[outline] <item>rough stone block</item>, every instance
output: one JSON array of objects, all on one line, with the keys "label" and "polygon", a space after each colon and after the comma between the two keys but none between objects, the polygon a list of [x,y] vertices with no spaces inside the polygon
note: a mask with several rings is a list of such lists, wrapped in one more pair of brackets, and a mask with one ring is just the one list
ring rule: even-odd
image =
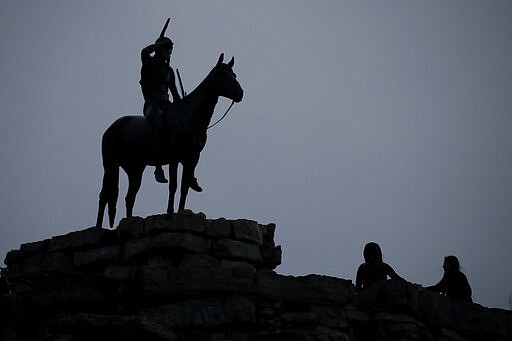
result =
[{"label": "rough stone block", "polygon": [[25,256],[29,256],[33,255],[37,253],[42,253],[47,251],[49,246],[50,240],[51,239],[47,239],[45,240],[28,243],[23,244],[20,246],[20,250],[23,254]]},{"label": "rough stone block", "polygon": [[483,337],[483,335],[490,335],[496,340],[498,340],[509,333],[506,323],[511,321],[512,314],[500,314],[489,309],[476,304],[461,301],[454,299],[451,301],[452,307],[453,321],[454,329],[465,335],[469,335],[473,338]]},{"label": "rough stone block", "polygon": [[145,219],[145,235],[151,235],[163,232],[185,231],[200,234],[205,232],[206,228],[206,219],[203,213],[195,214],[188,210],[172,215],[166,214],[150,216]]},{"label": "rough stone block", "polygon": [[233,221],[233,227],[232,225],[234,239],[242,241],[248,241],[257,243],[259,245],[263,245],[263,237],[262,232],[259,225],[254,221],[242,219]]},{"label": "rough stone block", "polygon": [[186,326],[191,327],[210,328],[220,326],[227,324],[229,320],[225,313],[222,300],[217,300],[212,299],[208,300],[192,300],[183,305],[183,311],[186,318]]},{"label": "rough stone block", "polygon": [[224,325],[229,322],[223,308],[223,303],[221,299],[195,299],[172,304],[168,304],[153,308],[141,310],[136,314],[141,318],[161,324],[164,328],[171,329],[196,328],[212,328]]},{"label": "rough stone block", "polygon": [[346,303],[353,297],[354,287],[350,281],[328,276],[314,275],[300,276],[296,277],[279,275],[270,271],[261,271],[257,273],[256,289],[256,293],[261,296],[277,300],[307,303],[312,304],[342,304]]},{"label": "rough stone block", "polygon": [[353,306],[349,305],[346,305],[342,310],[342,317],[350,321],[355,321],[360,323],[363,322],[368,322],[370,318],[369,314],[366,312]]},{"label": "rough stone block", "polygon": [[106,278],[118,281],[124,281],[133,280],[137,276],[140,271],[140,266],[136,266],[122,265],[121,266],[115,265],[107,265],[103,273]]},{"label": "rough stone block", "polygon": [[155,215],[149,216],[144,219],[145,231],[145,235],[149,236],[163,232],[170,232],[178,230],[178,224],[177,220],[174,215],[164,214],[159,215]]},{"label": "rough stone block", "polygon": [[120,222],[116,230],[118,234],[118,238],[122,241],[133,239],[140,238],[144,236],[144,219],[140,217],[130,217],[126,218],[123,218]]},{"label": "rough stone block", "polygon": [[285,322],[290,324],[305,325],[317,325],[319,321],[319,317],[315,312],[309,311],[307,312],[286,312],[282,314],[281,315],[281,319]]},{"label": "rough stone block", "polygon": [[275,235],[276,226],[273,222],[269,224],[265,225],[259,225],[259,227],[262,233],[263,239],[263,243],[266,245],[274,246],[275,245],[274,240],[274,233]]},{"label": "rough stone block", "polygon": [[420,318],[429,322],[447,327],[450,329],[454,329],[454,322],[451,300],[450,298],[443,296],[437,293],[426,291],[421,291],[421,304],[420,308],[418,312]]},{"label": "rough stone block", "polygon": [[113,238],[113,231],[101,228],[92,227],[84,230],[72,232],[65,235],[57,236],[52,238],[49,243],[49,252],[69,249],[71,248],[77,250],[103,246]]},{"label": "rough stone block", "polygon": [[169,304],[158,307],[143,310],[137,313],[138,316],[146,320],[153,321],[169,329],[181,329],[186,328],[190,330],[198,329],[211,329],[235,323],[253,322],[255,319],[255,304],[253,300],[242,297],[230,297],[225,299],[217,298],[187,300],[179,303]]},{"label": "rough stone block", "polygon": [[[428,332],[424,324],[409,316],[404,314],[395,314],[380,312],[375,314],[373,318],[384,331],[388,335],[392,335],[397,338],[404,339],[421,340],[428,339]],[[431,334],[429,339],[432,339]]]},{"label": "rough stone block", "polygon": [[76,252],[73,256],[73,261],[76,267],[79,267],[93,265],[103,265],[120,263],[122,259],[122,247],[119,245],[114,245],[95,249],[91,249],[83,251]]},{"label": "rough stone block", "polygon": [[196,266],[218,266],[219,264],[219,260],[209,255],[203,254],[185,254],[179,265],[182,268],[184,268]]},{"label": "rough stone block", "polygon": [[230,296],[225,299],[223,306],[226,317],[229,322],[238,324],[241,323],[251,323],[251,324],[256,322],[256,306],[255,299],[251,297],[243,296]]},{"label": "rough stone block", "polygon": [[183,303],[174,303],[170,304],[165,304],[160,306],[154,307],[147,307],[140,310],[136,312],[136,316],[144,320],[151,321],[157,323],[161,325],[165,328],[169,330],[180,328],[184,328],[186,325],[186,318],[183,311]]},{"label": "rough stone block", "polygon": [[124,250],[124,259],[127,261],[149,254],[167,253],[165,251],[178,251],[194,253],[208,253],[210,245],[209,241],[202,237],[193,234],[182,232],[169,232],[156,235],[132,240],[126,243]]},{"label": "rough stone block", "polygon": [[268,245],[268,246],[264,244],[261,249],[262,256],[263,260],[263,264],[262,267],[268,269],[274,269],[279,265],[281,264],[282,256],[282,251],[281,246],[276,246],[276,247]]},{"label": "rough stone block", "polygon": [[469,341],[471,340],[467,338],[462,336],[456,332],[445,328],[441,328],[440,337],[436,340],[441,341]]},{"label": "rough stone block", "polygon": [[23,267],[24,274],[30,274],[52,272],[63,272],[70,271],[74,269],[72,258],[68,253],[62,252],[52,252],[46,253],[37,254],[25,260]]},{"label": "rough stone block", "polygon": [[109,280],[102,276],[90,274],[74,273],[54,273],[39,279],[33,290],[31,295],[27,298],[27,302],[33,309],[45,309],[49,308],[58,309],[76,309],[88,307],[104,307],[108,305],[117,293],[117,287],[116,283]]},{"label": "rough stone block", "polygon": [[311,337],[315,339],[315,340],[324,341],[350,341],[351,339],[348,334],[345,333],[325,326],[317,326],[319,327],[315,328],[315,332],[313,336]]},{"label": "rough stone block", "polygon": [[230,269],[230,270],[234,276],[238,277],[239,276],[244,278],[248,278],[252,281],[256,273],[256,269],[252,264],[244,262],[239,261],[235,261],[223,260],[220,262],[220,266],[224,268]]},{"label": "rough stone block", "polygon": [[259,263],[262,261],[262,257],[260,247],[256,244],[243,242],[236,240],[225,239],[214,242],[212,246],[212,251],[214,255],[220,258],[232,259]]},{"label": "rough stone block", "polygon": [[18,263],[22,262],[24,259],[24,255],[22,251],[20,250],[12,250],[8,252],[7,252],[6,256],[4,260],[4,264],[11,266]]},{"label": "rough stone block", "polygon": [[206,229],[206,234],[210,237],[217,239],[229,238],[231,235],[231,221],[227,220],[224,218],[220,218],[215,220],[210,220],[207,222]]},{"label": "rough stone block", "polygon": [[143,266],[141,270],[141,282],[144,294],[148,296],[167,296],[174,297],[195,296],[214,293],[252,293],[254,278],[256,270],[249,264],[238,262],[225,262],[219,265],[190,265],[175,267],[165,263]]},{"label": "rough stone block", "polygon": [[350,326],[345,318],[344,312],[342,307],[332,306],[312,306],[312,311],[317,315],[319,320],[322,325],[337,329],[345,329]]},{"label": "rough stone block", "polygon": [[177,336],[171,331],[167,330],[157,323],[139,318],[134,316],[116,315],[105,315],[82,313],[64,317],[52,322],[53,328],[60,332],[82,339],[86,337],[88,339],[109,340],[150,340],[171,341],[178,340]]},{"label": "rough stone block", "polygon": [[200,212],[198,213],[194,213],[190,210],[184,210],[179,212],[175,215],[178,221],[178,225],[180,230],[192,232],[197,233],[204,233],[206,230],[207,222],[205,214]]}]

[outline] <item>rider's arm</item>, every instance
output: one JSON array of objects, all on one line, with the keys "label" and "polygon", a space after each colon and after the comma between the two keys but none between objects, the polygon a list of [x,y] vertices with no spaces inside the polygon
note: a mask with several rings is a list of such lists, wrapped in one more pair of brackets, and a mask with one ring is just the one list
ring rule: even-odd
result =
[{"label": "rider's arm", "polygon": [[151,58],[151,54],[155,52],[156,50],[156,44],[152,44],[142,49],[141,54],[141,58],[143,62],[144,62],[150,59]]}]

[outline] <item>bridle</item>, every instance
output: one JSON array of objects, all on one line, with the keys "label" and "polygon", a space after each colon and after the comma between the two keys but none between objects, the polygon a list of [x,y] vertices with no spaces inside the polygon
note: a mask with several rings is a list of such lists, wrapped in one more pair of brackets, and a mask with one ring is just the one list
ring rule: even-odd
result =
[{"label": "bridle", "polygon": [[234,99],[224,114],[221,118],[211,125],[206,128],[209,129],[213,127],[222,121],[226,116],[234,104],[234,102],[235,104]]}]

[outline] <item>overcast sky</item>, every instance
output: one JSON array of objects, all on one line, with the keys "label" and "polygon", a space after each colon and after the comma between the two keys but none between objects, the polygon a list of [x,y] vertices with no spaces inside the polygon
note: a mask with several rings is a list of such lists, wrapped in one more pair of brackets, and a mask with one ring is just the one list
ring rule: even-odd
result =
[{"label": "overcast sky", "polygon": [[[226,120],[211,130],[196,173],[204,193],[190,192],[187,207],[210,218],[244,218],[277,225],[276,240],[283,248],[283,260],[278,273],[297,275],[316,273],[354,280],[365,243],[376,240],[381,246],[385,259],[404,279],[424,285],[434,285],[442,276],[443,256],[456,254],[472,286],[474,301],[489,307],[509,308],[512,282],[512,1],[281,1],[103,1],[16,1],[0,1],[0,106],[2,120],[0,138],[0,256],[22,244],[94,226],[102,174],[100,143],[102,133],[118,116],[140,114],[143,102],[140,86],[140,50],[156,39],[167,17],[171,17],[168,35],[174,42],[172,64],[179,69],[188,93],[207,75],[222,51],[228,58],[235,56],[234,70],[245,92],[243,101],[233,107]],[[168,186],[155,183],[151,169],[147,167],[133,213],[142,217],[165,212]],[[117,222],[124,215],[125,175],[121,177]],[[231,101],[220,99],[214,118],[220,117]]]}]

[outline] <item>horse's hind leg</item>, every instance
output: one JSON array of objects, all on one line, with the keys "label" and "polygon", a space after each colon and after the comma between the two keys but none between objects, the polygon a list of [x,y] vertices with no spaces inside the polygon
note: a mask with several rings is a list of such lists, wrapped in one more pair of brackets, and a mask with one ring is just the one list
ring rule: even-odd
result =
[{"label": "horse's hind leg", "polygon": [[177,176],[178,162],[171,162],[169,165],[169,194],[168,201],[167,214],[173,214],[174,212],[174,198],[177,188]]},{"label": "horse's hind leg", "polygon": [[116,205],[118,194],[118,190],[119,170],[118,166],[109,166],[104,168],[104,172],[102,188],[99,197],[99,205],[97,218],[96,227],[100,227],[102,226],[105,208],[108,203],[108,207],[109,223],[110,227],[113,227],[113,225],[116,213]]},{"label": "horse's hind leg", "polygon": [[180,198],[179,202],[178,211],[181,211],[185,209],[185,204],[189,189],[189,185],[187,181],[185,179],[186,176],[184,172],[185,172],[185,168],[184,166],[182,177],[180,193]]},{"label": "horse's hind leg", "polygon": [[140,166],[123,167],[128,175],[129,185],[126,197],[125,199],[126,203],[126,216],[131,217],[133,212],[133,208],[135,200],[136,195],[139,190],[141,185],[142,177],[145,166],[144,165]]}]

